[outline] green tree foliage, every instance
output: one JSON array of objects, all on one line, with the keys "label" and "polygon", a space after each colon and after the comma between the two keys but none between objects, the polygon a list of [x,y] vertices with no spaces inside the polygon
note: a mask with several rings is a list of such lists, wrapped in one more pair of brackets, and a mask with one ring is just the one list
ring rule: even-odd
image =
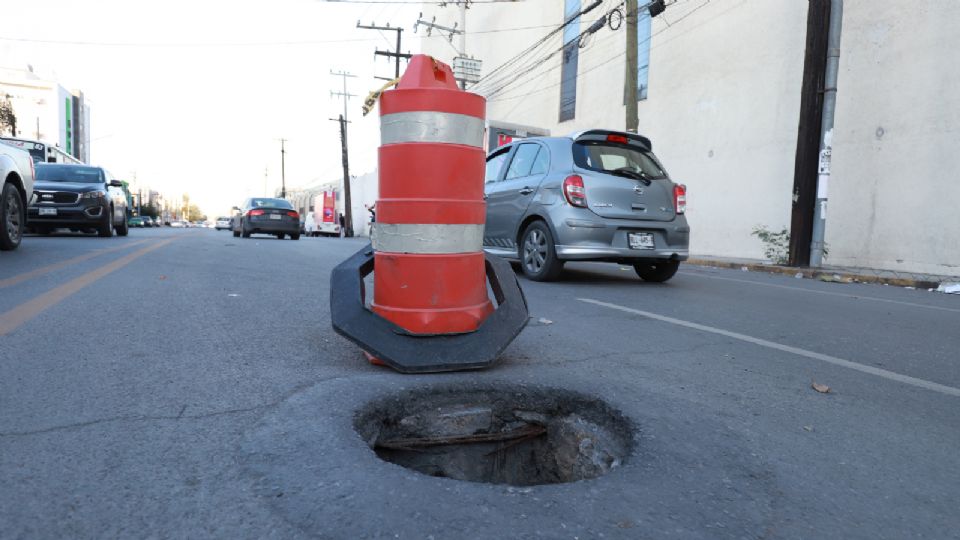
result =
[{"label": "green tree foliage", "polygon": [[0,135],[9,132],[10,136],[16,136],[16,129],[17,121],[9,95],[5,95],[0,101]]}]

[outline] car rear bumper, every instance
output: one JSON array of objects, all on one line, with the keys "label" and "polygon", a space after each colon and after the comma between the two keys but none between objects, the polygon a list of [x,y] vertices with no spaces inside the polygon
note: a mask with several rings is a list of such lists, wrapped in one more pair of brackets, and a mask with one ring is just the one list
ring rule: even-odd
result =
[{"label": "car rear bumper", "polygon": [[[576,218],[569,217],[554,225],[556,236],[555,247],[558,257],[565,260],[608,260],[615,261],[653,259],[661,259],[686,260],[689,256],[689,227],[683,215],[669,222],[637,220],[604,219],[591,215],[590,217]],[[651,233],[654,240],[654,247],[650,249],[631,249],[628,238],[630,233]]]},{"label": "car rear bumper", "polygon": [[249,222],[247,226],[247,232],[254,234],[257,233],[274,234],[278,233],[291,234],[300,234],[299,223],[285,223],[281,221],[272,221],[262,220],[264,221]]}]

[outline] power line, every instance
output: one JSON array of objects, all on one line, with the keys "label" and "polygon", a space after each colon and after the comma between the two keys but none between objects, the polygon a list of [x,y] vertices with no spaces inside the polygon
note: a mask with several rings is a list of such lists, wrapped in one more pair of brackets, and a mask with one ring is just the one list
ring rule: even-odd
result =
[{"label": "power line", "polygon": [[[502,97],[488,100],[494,102],[508,101],[516,99],[522,99],[534,95],[559,86],[563,83],[561,81],[537,89],[528,93]],[[683,15],[676,20],[669,26],[651,35],[650,39],[665,32],[670,29],[676,24],[690,16],[697,11],[709,4],[711,0],[705,0],[704,2]],[[580,76],[605,66],[625,55],[625,50],[604,61],[592,67],[580,72]],[[692,28],[671,38],[674,39],[693,30]],[[548,69],[549,72],[560,66],[555,66]],[[742,3],[733,7],[739,7],[743,5]],[[727,11],[717,14],[717,16],[721,15]],[[714,21],[718,17],[714,17]]]},{"label": "power line", "polygon": [[[531,68],[521,73],[512,73],[507,82],[500,87],[488,93],[485,97],[493,98],[508,86],[519,85],[525,85],[522,81],[526,78],[528,83],[534,80],[533,75],[537,75],[541,76],[560,67],[561,64],[554,65],[539,73],[535,73],[535,70],[543,66],[545,61],[556,54],[557,50],[545,57],[538,58]],[[673,23],[653,34],[649,38],[639,43],[644,43],[648,42],[654,37],[668,30],[675,24],[685,19],[708,4],[711,0],[706,0],[680,17]],[[497,101],[513,99],[537,93],[543,90],[539,90],[520,96],[511,96],[499,99],[490,99],[490,101]],[[608,12],[607,15],[620,8],[624,4],[621,1],[617,6]],[[637,7],[637,12],[649,6],[652,2],[645,5]],[[550,88],[561,85],[562,82],[543,88]],[[686,32],[670,37],[670,39],[675,39]],[[625,54],[620,52],[614,59]],[[607,36],[613,36],[617,34],[610,34]],[[584,73],[591,71],[587,69]]]},{"label": "power line", "polygon": [[[495,92],[500,90],[504,84],[509,82],[516,71],[503,71],[519,64],[518,69],[528,70],[536,67],[567,47],[569,42],[563,42],[560,48],[544,56],[537,57],[533,56],[534,52],[543,46],[552,37],[574,22],[579,20],[582,16],[602,5],[604,0],[595,0],[591,5],[566,19],[563,24],[553,30],[522,52],[508,60],[480,79],[474,88],[474,92],[479,88],[501,85]],[[580,33],[575,39],[579,40],[588,32],[594,32],[598,30],[591,27]],[[486,96],[494,94],[487,91]]]},{"label": "power line", "polygon": [[[358,4],[410,4],[427,5],[431,4],[441,6],[451,2],[451,0],[437,0],[429,1],[407,0],[319,0],[323,3]],[[516,3],[523,0],[470,0],[471,5],[472,4]]]},{"label": "power line", "polygon": [[[486,85],[494,88],[480,92],[489,98],[495,96],[506,88],[516,83],[518,77],[529,73],[541,67],[546,62],[558,54],[566,50],[572,43],[582,44],[585,37],[602,29],[605,23],[599,25],[595,23],[605,21],[613,11],[617,10],[622,3],[609,10],[602,16],[594,20],[588,28],[580,32],[575,38],[562,43],[560,47],[538,57],[531,56],[518,66],[517,70],[505,73]],[[598,6],[601,2],[597,2],[582,13],[590,10]],[[578,18],[572,16],[565,24],[569,24]]]},{"label": "power line", "polygon": [[[254,41],[230,42],[121,42],[74,40],[54,40],[0,36],[0,41],[58,45],[84,46],[123,47],[195,47],[199,48],[208,47],[231,47],[282,46],[304,46],[359,42],[374,42],[379,40],[375,38],[352,38],[321,40]],[[535,25],[529,26],[514,27],[467,32],[466,36],[485,34],[520,31],[552,27],[556,25]],[[429,38],[435,38],[443,36],[425,36]]]}]

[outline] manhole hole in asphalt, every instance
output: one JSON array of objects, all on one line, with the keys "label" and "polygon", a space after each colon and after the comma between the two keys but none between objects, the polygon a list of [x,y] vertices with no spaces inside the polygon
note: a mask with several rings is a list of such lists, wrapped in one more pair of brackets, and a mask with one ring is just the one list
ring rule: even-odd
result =
[{"label": "manhole hole in asphalt", "polygon": [[635,430],[631,421],[602,401],[570,391],[517,386],[481,389],[443,388],[422,389],[375,401],[359,412],[355,419],[355,428],[381,459],[432,476],[475,482],[524,486],[571,482],[599,477],[622,465],[633,449]]}]

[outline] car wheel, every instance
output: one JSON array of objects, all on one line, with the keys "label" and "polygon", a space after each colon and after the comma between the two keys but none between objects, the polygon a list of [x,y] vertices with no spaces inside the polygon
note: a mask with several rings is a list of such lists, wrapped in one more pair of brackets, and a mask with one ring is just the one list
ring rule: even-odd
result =
[{"label": "car wheel", "polygon": [[123,220],[121,220],[121,224],[116,228],[117,235],[122,237],[124,236],[128,236],[129,230],[129,225],[126,219],[125,215]]},{"label": "car wheel", "polygon": [[299,240],[301,235],[299,234],[291,234],[291,239],[294,240]]},{"label": "car wheel", "polygon": [[106,209],[106,217],[104,221],[96,230],[96,231],[100,237],[113,237],[113,209]]},{"label": "car wheel", "polygon": [[277,233],[276,236],[278,240],[283,240],[285,236],[283,233]]},{"label": "car wheel", "polygon": [[12,183],[5,183],[0,191],[0,250],[7,251],[16,249],[20,244],[25,226],[25,214],[20,193]]},{"label": "car wheel", "polygon": [[654,261],[634,264],[634,268],[638,276],[645,281],[661,283],[670,279],[677,273],[679,266],[679,261],[663,260],[665,261]]},{"label": "car wheel", "polygon": [[541,221],[535,221],[525,229],[519,248],[519,253],[523,273],[530,279],[536,281],[551,281],[559,277],[564,263],[557,258],[551,232],[545,223]]},{"label": "car wheel", "polygon": [[241,222],[241,236],[244,238],[249,238],[251,234],[251,233],[247,231],[246,227],[242,221]]},{"label": "car wheel", "polygon": [[233,233],[233,237],[238,237],[240,236],[240,232],[236,230],[233,230],[232,233]]}]

